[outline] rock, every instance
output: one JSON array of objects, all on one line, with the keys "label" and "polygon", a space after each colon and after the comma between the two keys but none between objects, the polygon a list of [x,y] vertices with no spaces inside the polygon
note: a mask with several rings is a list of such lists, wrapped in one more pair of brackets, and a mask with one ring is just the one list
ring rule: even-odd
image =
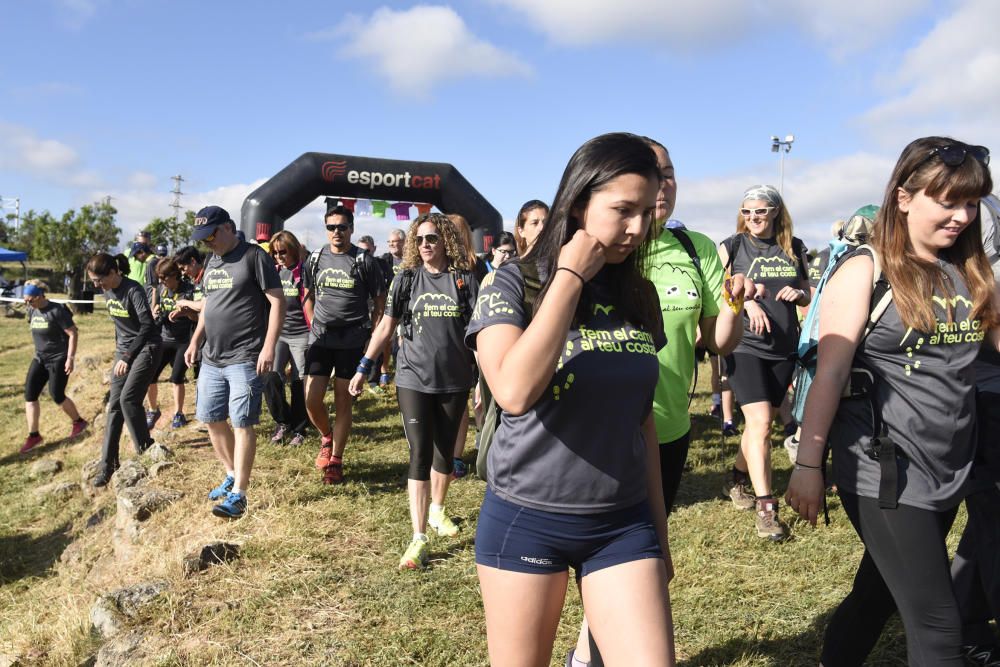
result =
[{"label": "rock", "polygon": [[101,361],[99,357],[93,356],[86,356],[81,358],[79,364],[80,365],[87,370],[94,371],[101,365]]},{"label": "rock", "polygon": [[167,506],[182,496],[179,492],[158,489],[145,486],[123,488],[117,495],[119,517],[125,517],[139,521],[145,521],[155,512]]},{"label": "rock", "polygon": [[63,465],[60,460],[52,459],[41,459],[32,464],[30,470],[30,474],[35,478],[55,475],[62,470]]},{"label": "rock", "polygon": [[101,524],[107,517],[108,512],[106,508],[102,508],[91,515],[87,520],[85,524],[86,529],[93,528]]},{"label": "rock", "polygon": [[0,654],[0,667],[20,667],[22,664],[19,657],[15,655]]},{"label": "rock", "polygon": [[139,461],[134,458],[125,462],[114,474],[111,479],[111,485],[115,492],[119,493],[124,489],[134,487],[147,478],[148,474],[146,467]]},{"label": "rock", "polygon": [[160,442],[154,442],[151,446],[146,449],[144,453],[150,461],[157,462],[166,461],[174,457],[174,455],[172,451]]},{"label": "rock", "polygon": [[90,609],[90,619],[92,627],[101,637],[108,638],[116,636],[122,631],[124,624],[124,617],[118,611],[113,600],[105,596],[101,596]]},{"label": "rock", "polygon": [[213,565],[229,562],[240,557],[240,548],[238,544],[222,542],[221,541],[207,544],[185,556],[183,560],[183,568],[186,575],[191,575],[206,569]]},{"label": "rock", "polygon": [[117,637],[113,638],[102,646],[97,655],[95,667],[123,667],[140,663],[141,656],[135,655],[146,639],[142,632],[134,630]]},{"label": "rock", "polygon": [[148,470],[150,476],[154,478],[159,476],[163,470],[176,466],[176,464],[172,461],[157,461],[150,466]]},{"label": "rock", "polygon": [[100,596],[90,610],[90,618],[93,628],[103,637],[108,638],[117,636],[122,632],[128,620],[137,618],[141,610],[168,588],[169,584],[164,581],[156,581],[143,583],[119,589],[107,594]]},{"label": "rock", "polygon": [[40,498],[51,497],[59,499],[66,499],[81,491],[80,484],[64,482],[63,483],[53,482],[36,488],[34,492],[36,496]]},{"label": "rock", "polygon": [[93,489],[91,482],[103,469],[103,463],[100,459],[89,461],[83,464],[81,471],[81,486],[85,489]]}]

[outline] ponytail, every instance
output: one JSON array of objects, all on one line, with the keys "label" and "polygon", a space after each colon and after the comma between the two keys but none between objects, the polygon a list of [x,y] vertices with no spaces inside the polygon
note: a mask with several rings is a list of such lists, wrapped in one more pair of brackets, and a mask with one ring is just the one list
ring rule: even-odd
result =
[{"label": "ponytail", "polygon": [[106,276],[114,270],[126,277],[130,273],[130,268],[128,260],[125,255],[120,253],[114,256],[108,253],[98,253],[91,258],[88,262],[86,268],[89,272],[99,276]]}]

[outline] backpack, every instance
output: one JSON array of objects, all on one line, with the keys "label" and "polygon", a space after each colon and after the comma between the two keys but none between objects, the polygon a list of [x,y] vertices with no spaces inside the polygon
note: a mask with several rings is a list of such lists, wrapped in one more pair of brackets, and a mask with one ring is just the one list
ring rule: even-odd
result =
[{"label": "backpack", "polygon": [[[400,321],[402,335],[409,340],[413,339],[412,316],[412,311],[410,304],[413,283],[416,275],[416,270],[412,268],[401,270],[399,281],[401,282],[398,300],[402,310]],[[467,327],[471,318],[471,310],[468,305],[470,293],[469,288],[469,281],[472,277],[471,272],[460,270],[450,270],[458,292],[460,313],[463,329]]]},{"label": "backpack", "polygon": [[[350,277],[360,281],[364,287],[366,292],[370,293],[371,281],[364,260],[366,253],[356,246],[352,245],[347,254],[354,260],[349,273]],[[309,274],[312,279],[313,289],[316,289],[319,270],[319,261],[325,246],[312,252],[307,259],[307,263]]]},{"label": "backpack", "polygon": [[[701,264],[701,259],[689,235],[683,229],[677,228],[664,228],[673,235],[687,253],[696,269],[699,276],[703,283],[705,278]],[[695,363],[691,388],[689,392],[689,401],[688,408],[690,408],[692,402],[695,394],[698,380],[698,363]]]},{"label": "backpack", "polygon": [[[502,408],[497,404],[490,389],[484,378],[480,375],[481,402],[484,407],[484,414],[483,423],[478,435],[478,449],[476,463],[476,475],[485,481],[487,477],[487,455],[496,431],[500,424],[502,412]],[[529,325],[534,309],[535,303],[542,287],[538,272],[537,265],[532,262],[522,262],[518,265],[522,277],[524,292],[523,309],[527,315]]]}]

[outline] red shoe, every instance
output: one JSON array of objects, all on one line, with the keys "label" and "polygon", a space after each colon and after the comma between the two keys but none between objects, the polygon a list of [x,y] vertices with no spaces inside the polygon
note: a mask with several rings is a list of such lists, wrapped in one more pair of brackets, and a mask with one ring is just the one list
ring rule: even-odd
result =
[{"label": "red shoe", "polygon": [[330,460],[332,456],[332,443],[333,445],[332,434],[329,436],[323,436],[321,439],[321,448],[315,460],[315,464],[318,469],[323,470],[330,464]]},{"label": "red shoe", "polygon": [[75,438],[79,436],[86,430],[89,425],[87,421],[81,418],[72,422],[72,429],[71,433],[69,437],[71,439]]},{"label": "red shoe", "polygon": [[343,483],[344,479],[343,468],[343,463],[329,463],[324,469],[324,474],[322,480],[323,484],[327,485],[331,485]]},{"label": "red shoe", "polygon": [[26,453],[43,442],[44,442],[44,438],[39,435],[31,436],[29,435],[26,439],[24,443],[19,451],[23,454]]}]

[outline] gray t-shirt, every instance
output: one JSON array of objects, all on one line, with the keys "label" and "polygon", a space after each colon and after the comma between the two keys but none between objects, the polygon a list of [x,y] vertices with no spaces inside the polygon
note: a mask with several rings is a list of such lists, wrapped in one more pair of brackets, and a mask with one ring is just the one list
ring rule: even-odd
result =
[{"label": "gray t-shirt", "polygon": [[146,344],[159,344],[161,339],[152,315],[146,292],[140,284],[127,277],[123,277],[118,287],[104,292],[108,313],[114,323],[116,334],[116,353],[130,363]]},{"label": "gray t-shirt", "polygon": [[298,271],[281,266],[278,272],[286,304],[286,314],[281,334],[285,338],[298,338],[309,335],[309,326],[306,320],[301,297],[311,288],[311,279],[304,263],[301,263]]},{"label": "gray t-shirt", "polygon": [[[478,294],[476,282],[469,273],[458,274],[448,271],[436,274],[430,273],[422,266],[414,270],[409,306],[412,316],[412,340],[404,338],[397,357],[396,386],[426,393],[449,393],[467,391],[475,384],[474,359],[464,343],[465,327],[463,311],[470,316]],[[405,274],[401,272],[393,281],[386,302],[386,314],[400,320],[404,314],[400,300],[401,288]],[[457,282],[460,278],[465,284],[465,303],[463,304]]]},{"label": "gray t-shirt", "polygon": [[159,319],[161,336],[164,343],[175,345],[186,345],[190,340],[195,323],[188,317],[180,317],[173,321],[169,320],[169,314],[174,311],[178,300],[193,300],[194,286],[185,279],[181,279],[176,291],[171,290],[161,283],[156,286],[160,316]]},{"label": "gray t-shirt", "polygon": [[[949,323],[942,296],[934,296],[934,310],[937,321],[935,332],[916,332],[903,325],[893,302],[857,350],[854,363],[871,370],[875,377],[874,406],[880,410],[890,437],[902,453],[897,457],[899,503],[938,512],[956,506],[967,493],[966,485],[973,462],[975,421],[975,377],[973,364],[985,335],[978,320],[971,319],[969,292],[956,268],[949,263],[939,260],[955,289],[955,296],[946,299],[952,303],[953,317]],[[861,445],[872,435],[871,408],[866,399],[846,399],[841,402],[828,438],[832,446],[835,478],[839,488],[870,499],[879,497],[880,465],[865,454]]]},{"label": "gray t-shirt", "polygon": [[352,245],[347,253],[332,253],[326,245],[319,252],[314,281],[315,304],[310,341],[323,347],[334,349],[349,349],[363,346],[370,335],[371,329],[368,301],[386,292],[381,271],[373,258]]},{"label": "gray t-shirt", "polygon": [[793,263],[775,239],[757,239],[743,233],[735,257],[731,251],[734,236],[723,241],[732,258],[731,273],[736,274],[741,273],[758,284],[764,284],[768,296],[756,303],[761,306],[770,321],[771,331],[764,330],[759,336],[749,329],[749,316],[744,312],[744,330],[742,339],[734,352],[751,354],[762,359],[777,360],[788,359],[796,353],[799,334],[799,327],[795,304],[774,298],[784,286],[800,287],[800,281],[808,278],[808,263],[805,246],[798,238],[792,238],[793,253],[799,260]]},{"label": "gray t-shirt", "polygon": [[[550,383],[536,403],[520,417],[504,413],[488,454],[488,484],[499,497],[526,507],[572,514],[588,514],[623,509],[644,501],[647,493],[645,480],[646,456],[641,424],[650,413],[658,372],[657,350],[665,343],[661,332],[656,336],[624,322],[609,301],[606,269],[586,285],[594,304],[583,322],[569,330]],[[528,322],[523,304],[524,288],[518,264],[508,263],[483,279],[465,342],[475,348],[477,332],[495,324],[511,324],[525,329]]]},{"label": "gray t-shirt", "polygon": [[258,246],[241,241],[234,249],[222,257],[213,254],[206,261],[202,282],[206,301],[202,315],[205,319],[205,342],[202,351],[204,362],[217,367],[256,361],[261,351],[266,334],[269,315],[269,304],[263,292],[282,287],[272,259]]},{"label": "gray t-shirt", "polygon": [[65,305],[49,301],[44,308],[38,309],[28,307],[26,317],[32,336],[36,352],[35,357],[44,364],[63,359],[67,356],[69,338],[65,331],[75,326],[72,314]]}]

